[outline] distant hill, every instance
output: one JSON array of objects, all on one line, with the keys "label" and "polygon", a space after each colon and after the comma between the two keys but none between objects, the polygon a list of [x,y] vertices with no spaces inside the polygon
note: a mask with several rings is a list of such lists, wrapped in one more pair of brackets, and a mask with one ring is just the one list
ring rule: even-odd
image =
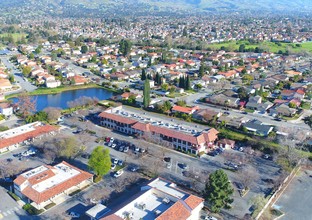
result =
[{"label": "distant hill", "polygon": [[224,12],[261,11],[272,12],[303,11],[312,12],[312,0],[0,0],[0,8],[21,7],[27,7],[31,6],[37,9],[43,9],[48,7],[51,12],[51,8],[59,11],[66,10],[70,7],[72,11],[76,8],[80,8],[95,10],[107,10],[111,9],[122,8],[125,10],[129,10],[134,12],[142,10],[149,11],[164,11],[177,10],[193,12],[193,11]]}]

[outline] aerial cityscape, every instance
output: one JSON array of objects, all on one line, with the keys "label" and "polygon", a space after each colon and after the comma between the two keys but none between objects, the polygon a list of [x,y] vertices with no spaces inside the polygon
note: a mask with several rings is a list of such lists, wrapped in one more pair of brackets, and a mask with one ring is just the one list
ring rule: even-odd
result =
[{"label": "aerial cityscape", "polygon": [[230,0],[226,1],[202,0],[0,0],[0,220],[65,220],[69,219],[96,220],[306,220],[312,219],[312,107],[312,0]]}]

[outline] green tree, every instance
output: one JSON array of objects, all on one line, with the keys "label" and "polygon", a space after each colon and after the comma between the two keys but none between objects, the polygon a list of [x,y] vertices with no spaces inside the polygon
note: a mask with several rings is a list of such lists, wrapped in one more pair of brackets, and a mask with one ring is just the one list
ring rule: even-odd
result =
[{"label": "green tree", "polygon": [[142,69],[141,78],[142,82],[143,81],[147,78],[146,75],[146,70],[144,69]]},{"label": "green tree", "polygon": [[81,46],[81,53],[83,53],[83,54],[88,52],[88,47],[86,45],[82,45],[84,46]]},{"label": "green tree", "polygon": [[36,55],[37,54],[40,54],[41,52],[42,47],[40,46],[38,46],[35,50]]},{"label": "green tree", "polygon": [[111,168],[111,159],[109,153],[109,149],[105,148],[102,146],[97,146],[92,152],[89,160],[88,163],[89,168],[93,170],[96,176],[100,176],[101,177],[109,172]]},{"label": "green tree", "polygon": [[166,83],[164,84],[162,84],[161,87],[163,91],[167,91],[169,89],[169,85]]},{"label": "green tree", "polygon": [[147,108],[149,106],[150,102],[150,83],[148,79],[146,79],[144,83],[143,96],[143,102],[144,108]]},{"label": "green tree", "polygon": [[249,97],[247,92],[245,88],[243,87],[242,87],[238,89],[238,97],[242,100],[247,100],[248,98]]},{"label": "green tree", "polygon": [[161,107],[162,112],[164,113],[170,110],[172,106],[170,102],[168,101],[169,100],[165,101]]},{"label": "green tree", "polygon": [[208,183],[206,184],[205,191],[205,198],[208,202],[211,208],[212,213],[213,212],[219,212],[223,208],[228,208],[229,206],[233,201],[232,197],[230,196],[234,193],[234,189],[229,181],[227,174],[222,170],[220,169],[210,174]]},{"label": "green tree", "polygon": [[185,88],[186,90],[190,90],[191,88],[191,84],[189,75],[187,75],[185,84]]},{"label": "green tree", "polygon": [[186,101],[184,100],[179,100],[175,103],[179,106],[185,107],[186,105]]},{"label": "green tree", "polygon": [[199,70],[199,75],[197,75],[201,78],[204,76],[205,72],[205,66],[203,62],[201,62]]},{"label": "green tree", "polygon": [[303,120],[305,123],[306,124],[310,126],[311,129],[312,127],[312,115],[305,117]]},{"label": "green tree", "polygon": [[119,43],[119,51],[123,56],[127,56],[130,52],[132,47],[132,43],[128,40],[122,39]]},{"label": "green tree", "polygon": [[289,104],[290,109],[291,108],[296,108],[297,107],[295,103],[291,102]]}]

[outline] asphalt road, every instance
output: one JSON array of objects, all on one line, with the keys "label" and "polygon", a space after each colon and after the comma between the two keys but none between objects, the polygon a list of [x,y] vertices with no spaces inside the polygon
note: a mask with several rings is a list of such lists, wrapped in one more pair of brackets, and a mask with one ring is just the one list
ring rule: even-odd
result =
[{"label": "asphalt road", "polygon": [[16,203],[16,201],[12,199],[4,188],[0,187],[0,195],[1,199],[0,206],[0,219],[7,220],[24,220],[29,219],[29,215],[28,217],[27,215],[20,205]]},{"label": "asphalt road", "polygon": [[38,88],[37,87],[33,85],[29,82],[23,79],[21,71],[14,66],[9,60],[10,56],[9,55],[7,56],[0,56],[0,58],[4,64],[7,68],[11,69],[11,73],[13,73],[15,78],[15,79],[22,89],[20,90],[13,91],[11,92],[7,92],[6,95],[7,95],[20,92],[23,90],[25,90],[29,92],[33,91]]}]

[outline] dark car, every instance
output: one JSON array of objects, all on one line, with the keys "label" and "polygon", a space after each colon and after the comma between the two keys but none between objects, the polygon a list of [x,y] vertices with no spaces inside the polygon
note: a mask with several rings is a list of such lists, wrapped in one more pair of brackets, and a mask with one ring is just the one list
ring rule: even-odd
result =
[{"label": "dark car", "polygon": [[87,153],[83,154],[82,153],[81,157],[87,159],[89,159],[91,155]]},{"label": "dark car", "polygon": [[171,157],[164,157],[164,161],[168,163],[172,162],[171,161]]},{"label": "dark car", "polygon": [[274,118],[275,121],[282,121],[282,119],[280,118]]}]

